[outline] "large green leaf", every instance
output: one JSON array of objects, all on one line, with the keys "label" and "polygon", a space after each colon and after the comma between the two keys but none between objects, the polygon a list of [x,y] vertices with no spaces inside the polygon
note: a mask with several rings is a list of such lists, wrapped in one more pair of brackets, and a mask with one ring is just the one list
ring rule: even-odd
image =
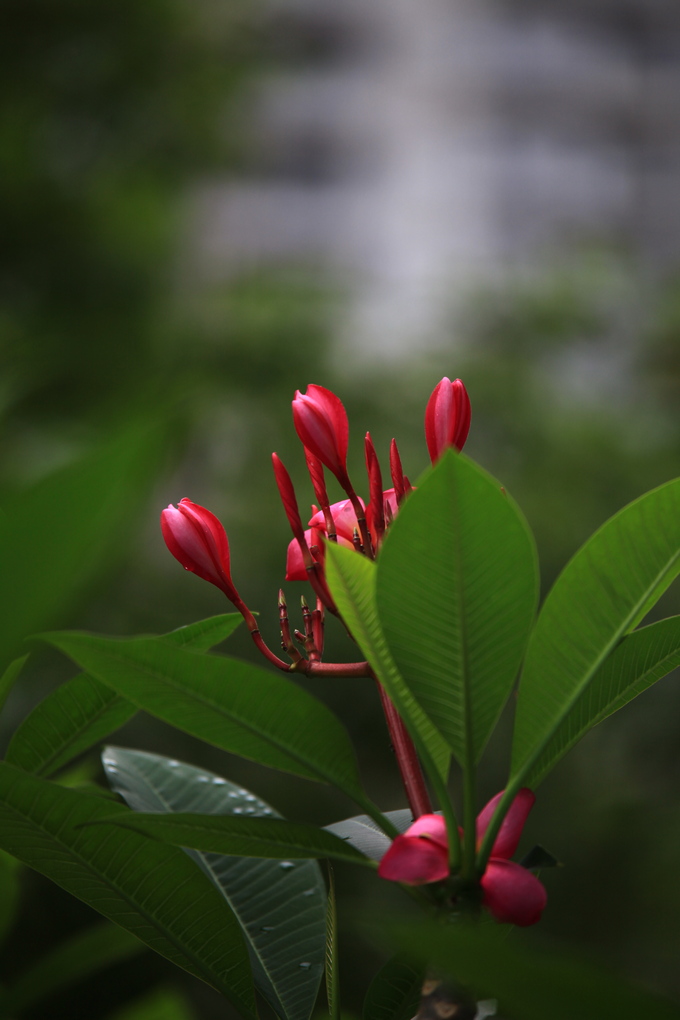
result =
[{"label": "large green leaf", "polygon": [[537,759],[525,781],[534,789],[567,751],[587,732],[680,665],[680,617],[676,616],[634,631],[623,640],[597,671],[589,685],[577,699]]},{"label": "large green leaf", "polygon": [[409,729],[417,734],[443,780],[447,778],[450,762],[450,750],[448,744],[438,732],[415,700],[395,664],[387,645],[378,618],[375,596],[376,564],[352,550],[330,543],[326,547],[326,570],[328,585],[342,617],[380,682],[386,690]]},{"label": "large green leaf", "polygon": [[[152,842],[133,832],[85,824],[117,810],[115,805],[98,797],[63,788],[51,782],[24,773],[8,764],[0,764],[0,847],[38,871],[134,935],[168,959],[214,987],[232,1001],[243,1017],[254,1018],[255,1013],[251,974],[240,926],[219,891],[181,850]],[[129,810],[120,805],[118,809],[122,814]]]},{"label": "large green leaf", "polygon": [[[122,725],[137,712],[137,706],[91,676],[83,672],[49,694],[26,718],[14,733],[6,755],[7,761],[35,774],[46,776],[52,775],[77,756],[108,736]],[[180,628],[163,636],[167,641],[203,652],[224,641],[236,628],[242,620],[241,614],[223,614]]]},{"label": "large green leaf", "polygon": [[102,969],[122,960],[138,954],[146,949],[143,943],[128,931],[118,926],[103,922],[79,932],[57,946],[21,973],[8,988],[2,1002],[4,1015],[12,1017],[29,1009],[42,1000],[48,999],[58,991],[94,974]]},{"label": "large green leaf", "polygon": [[590,963],[554,952],[550,953],[503,938],[504,932],[495,925],[472,926],[465,924],[449,925],[411,922],[394,927],[393,940],[405,951],[422,960],[439,973],[474,989],[478,998],[491,997],[498,999],[498,1014],[522,1020],[609,1020],[639,1020],[643,1017],[658,1020],[680,1020],[680,1006],[662,997],[646,991]]},{"label": "large green leaf", "polygon": [[146,835],[166,844],[222,854],[259,858],[291,859],[302,858],[332,858],[365,865],[369,864],[368,858],[331,833],[310,824],[289,822],[282,819],[231,817],[189,812],[179,812],[165,815],[136,813],[102,820]]},{"label": "large green leaf", "polygon": [[528,648],[518,696],[512,759],[513,789],[527,775],[621,639],[637,625],[680,571],[680,478],[648,493],[607,521],[571,559],[546,598]]},{"label": "large green leaf", "polygon": [[239,660],[197,654],[157,638],[114,639],[78,633],[47,634],[43,638],[62,650],[96,678],[149,713],[209,743],[262,764],[340,787],[365,808],[369,806],[361,786],[355,756],[345,729],[329,709],[295,683]]},{"label": "large green leaf", "polygon": [[414,963],[409,957],[400,954],[390,959],[375,976],[369,987],[364,1003],[362,1016],[363,1020],[408,1020],[418,1012],[425,972],[425,967]]},{"label": "large green leaf", "polygon": [[162,465],[162,429],[142,422],[129,427],[76,462],[55,472],[7,501],[2,508],[2,537],[0,543],[0,586],[6,594],[0,617],[0,670],[26,636],[40,629],[60,623],[76,599],[80,597],[106,563],[121,547],[121,533],[128,530]]},{"label": "large green leaf", "polygon": [[[323,969],[325,932],[326,891],[318,862],[309,860],[275,861],[187,851],[201,865],[226,898],[240,922],[249,952],[256,986],[277,1013],[288,1020],[307,1020],[314,1006]],[[243,819],[272,818],[277,812],[255,795],[211,772],[160,756],[110,746],[103,754],[104,767],[111,785],[137,811],[184,812],[190,809],[220,817]]]},{"label": "large green leaf", "polygon": [[537,559],[532,535],[521,513],[496,480],[466,458],[451,451],[425,477],[399,511],[378,558],[376,597],[380,621],[394,661],[419,705],[446,740],[462,766],[467,767],[477,761],[514,684],[535,613],[538,595]]}]

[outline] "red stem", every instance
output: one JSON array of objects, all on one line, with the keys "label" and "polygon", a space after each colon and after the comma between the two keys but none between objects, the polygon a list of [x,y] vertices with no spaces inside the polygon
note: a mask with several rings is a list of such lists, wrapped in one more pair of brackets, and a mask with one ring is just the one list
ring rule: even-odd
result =
[{"label": "red stem", "polygon": [[404,724],[395,707],[380,683],[376,678],[378,688],[387,724],[405,791],[414,819],[432,812],[432,806],[414,744]]}]

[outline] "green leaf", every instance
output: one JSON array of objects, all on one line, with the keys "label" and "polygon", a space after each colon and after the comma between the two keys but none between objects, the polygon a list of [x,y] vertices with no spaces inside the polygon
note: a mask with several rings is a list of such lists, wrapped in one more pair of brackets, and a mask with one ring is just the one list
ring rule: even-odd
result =
[{"label": "green leaf", "polygon": [[331,864],[327,861],[328,887],[328,897],[326,919],[325,979],[329,1015],[334,1020],[340,1020],[341,1014],[339,979],[339,962],[337,912],[334,872]]},{"label": "green leaf", "polygon": [[183,998],[173,989],[161,989],[154,991],[127,1004],[113,1014],[107,1014],[106,1020],[195,1020],[195,1015]]},{"label": "green leaf", "polygon": [[[326,891],[317,861],[301,860],[283,862],[187,851],[201,866],[226,898],[241,924],[251,961],[256,987],[280,1016],[292,1020],[307,1020],[316,1000],[324,963]],[[275,816],[277,812],[255,795],[211,772],[160,756],[110,746],[103,754],[104,766],[111,784],[135,811],[185,811],[190,808],[217,816]]]},{"label": "green leaf", "polygon": [[[131,718],[137,711],[137,706],[91,676],[83,672],[49,694],[27,717],[15,732],[8,748],[6,760],[29,772],[50,777],[80,754],[107,737]],[[225,640],[236,628],[242,620],[240,614],[223,614],[177,629],[163,636],[165,640],[174,644],[204,652]]]},{"label": "green leaf", "polygon": [[114,639],[73,632],[43,635],[43,639],[64,651],[96,678],[149,713],[209,743],[262,764],[311,779],[336,785],[367,808],[366,796],[361,787],[355,756],[345,729],[329,709],[293,682],[238,660],[197,654],[157,638]]},{"label": "green leaf", "polygon": [[443,780],[447,778],[450,761],[450,751],[448,745],[429,720],[415,700],[395,664],[387,645],[378,618],[375,596],[376,564],[352,550],[328,542],[326,549],[326,575],[329,588],[344,621],[408,727],[418,735]]},{"label": "green leaf", "polygon": [[12,661],[0,676],[0,713],[29,656],[27,654]]},{"label": "green leaf", "polygon": [[289,822],[282,819],[231,817],[182,812],[166,815],[138,813],[101,820],[97,823],[109,823],[147,835],[163,843],[216,853],[244,857],[285,859],[290,858],[330,858],[368,865],[368,858],[332,834],[311,824]]},{"label": "green leaf", "polygon": [[534,789],[569,749],[591,729],[680,665],[680,615],[642,628],[628,635],[598,669],[589,685],[577,699],[540,754],[526,779],[526,783]]},{"label": "green leaf", "polygon": [[524,670],[519,686],[512,759],[513,788],[530,772],[616,646],[638,624],[680,571],[680,479],[663,485],[630,504],[602,526],[568,563],[545,600],[527,651]]},{"label": "green leaf", "polygon": [[[84,824],[115,812],[114,804],[94,796],[74,791],[24,773],[7,764],[0,764],[0,847],[10,853],[133,934],[162,955],[223,993],[247,1019],[255,1016],[250,970],[239,924],[222,896],[187,856],[178,849],[150,842],[136,833]],[[121,814],[129,810],[120,805]]]},{"label": "green leaf", "polygon": [[376,975],[370,985],[363,1006],[362,1020],[408,1020],[418,1012],[425,972],[425,968],[421,965],[416,964],[406,956],[400,954],[391,958]]},{"label": "green leaf", "polygon": [[[325,829],[347,842],[358,850],[364,856],[379,862],[392,841],[368,815],[359,815],[327,825]],[[399,833],[403,833],[413,822],[413,817],[409,809],[398,809],[398,810],[386,812],[385,816],[394,826]]]},{"label": "green leaf", "polygon": [[121,927],[105,922],[81,931],[53,949],[22,973],[7,990],[3,1005],[6,1014],[10,1016],[26,1011],[42,1000],[112,964],[139,954],[147,948],[139,939]]},{"label": "green leaf", "polygon": [[130,528],[163,463],[162,451],[163,435],[159,427],[142,422],[135,424],[92,451],[80,460],[57,471],[7,501],[2,510],[2,539],[0,543],[0,587],[7,594],[0,619],[0,664],[4,664],[27,635],[62,621],[77,598],[81,597],[98,573],[120,549],[122,534]]},{"label": "green leaf", "polygon": [[612,1017],[618,1020],[638,1020],[642,1017],[657,1020],[680,1020],[680,1007],[666,999],[644,990],[592,964],[554,952],[545,952],[537,946],[519,944],[519,935],[512,942],[502,937],[506,933],[496,925],[472,926],[465,924],[410,923],[396,926],[392,932],[395,943],[443,975],[474,989],[478,997],[498,998],[498,1014],[529,1020],[601,1020]]},{"label": "green leaf", "polygon": [[533,537],[520,511],[497,482],[466,458],[449,450],[405,502],[390,530],[378,559],[376,596],[379,618],[394,661],[419,705],[446,740],[460,764],[466,767],[478,760],[515,681],[539,599],[537,561]]}]

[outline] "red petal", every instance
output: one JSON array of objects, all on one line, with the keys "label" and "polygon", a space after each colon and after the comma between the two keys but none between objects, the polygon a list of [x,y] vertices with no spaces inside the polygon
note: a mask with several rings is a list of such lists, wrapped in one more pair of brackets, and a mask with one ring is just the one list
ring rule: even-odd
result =
[{"label": "red petal", "polygon": [[[503,821],[500,829],[492,848],[491,854],[492,858],[511,858],[515,852],[526,820],[535,802],[535,794],[528,788],[522,788],[515,797]],[[476,832],[478,845],[483,837],[504,791],[502,791],[490,800],[477,817]]]},{"label": "red petal", "polygon": [[420,885],[444,879],[449,875],[448,852],[438,844],[426,838],[404,834],[397,837],[381,860],[378,870],[379,877],[412,885]]},{"label": "red petal", "polygon": [[539,921],[547,901],[547,894],[543,884],[529,871],[512,861],[491,859],[481,880],[481,886],[484,892],[483,904],[498,922],[524,926],[531,925]]},{"label": "red petal", "polygon": [[441,847],[448,853],[448,840],[445,821],[443,816],[435,814],[426,814],[420,816],[406,831],[403,835],[412,836],[425,837]]}]

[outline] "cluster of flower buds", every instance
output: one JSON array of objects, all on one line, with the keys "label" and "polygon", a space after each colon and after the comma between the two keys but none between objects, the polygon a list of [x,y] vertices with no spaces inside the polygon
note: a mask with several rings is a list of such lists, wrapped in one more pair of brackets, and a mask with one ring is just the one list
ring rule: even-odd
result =
[{"label": "cluster of flower buds", "polygon": [[[285,467],[275,452],[272,459],[276,483],[293,535],[287,551],[286,581],[309,580],[316,597],[316,607],[310,611],[303,599],[304,632],[295,631],[292,639],[283,592],[278,594],[282,645],[291,662],[284,662],[264,644],[254,616],[240,597],[231,577],[228,539],[220,521],[208,510],[185,498],[161,512],[162,534],[171,553],[187,569],[220,588],[244,618],[257,645],[270,662],[284,670],[339,675],[358,675],[369,668],[366,663],[322,664],[324,612],[336,610],[324,577],[324,553],[326,541],[340,543],[370,558],[374,558],[395,515],[412,487],[404,474],[396,441],[392,440],[389,459],[392,487],[384,491],[381,470],[372,438],[367,432],[364,442],[369,504],[356,494],[347,471],[349,432],[347,413],[339,397],[323,387],[311,383],[304,394],[297,390],[292,405],[294,426],[303,445],[316,502],[307,525],[303,525],[293,484]],[[462,381],[443,378],[431,395],[425,412],[425,438],[433,464],[449,446],[462,450],[470,425],[470,402]],[[330,504],[323,468],[333,473],[348,498]]]},{"label": "cluster of flower buds", "polygon": [[[517,848],[527,817],[535,802],[535,795],[529,788],[522,788],[515,797],[496,837],[486,869],[480,879],[483,905],[497,921],[522,926],[532,925],[539,920],[547,902],[547,895],[544,887],[537,877],[521,865],[510,860]],[[381,860],[378,871],[381,877],[411,885],[420,885],[446,880],[449,876],[449,849],[445,820],[438,814],[421,815],[402,835],[397,837]],[[476,839],[478,848],[504,791],[489,801],[477,817],[476,826]]]}]

